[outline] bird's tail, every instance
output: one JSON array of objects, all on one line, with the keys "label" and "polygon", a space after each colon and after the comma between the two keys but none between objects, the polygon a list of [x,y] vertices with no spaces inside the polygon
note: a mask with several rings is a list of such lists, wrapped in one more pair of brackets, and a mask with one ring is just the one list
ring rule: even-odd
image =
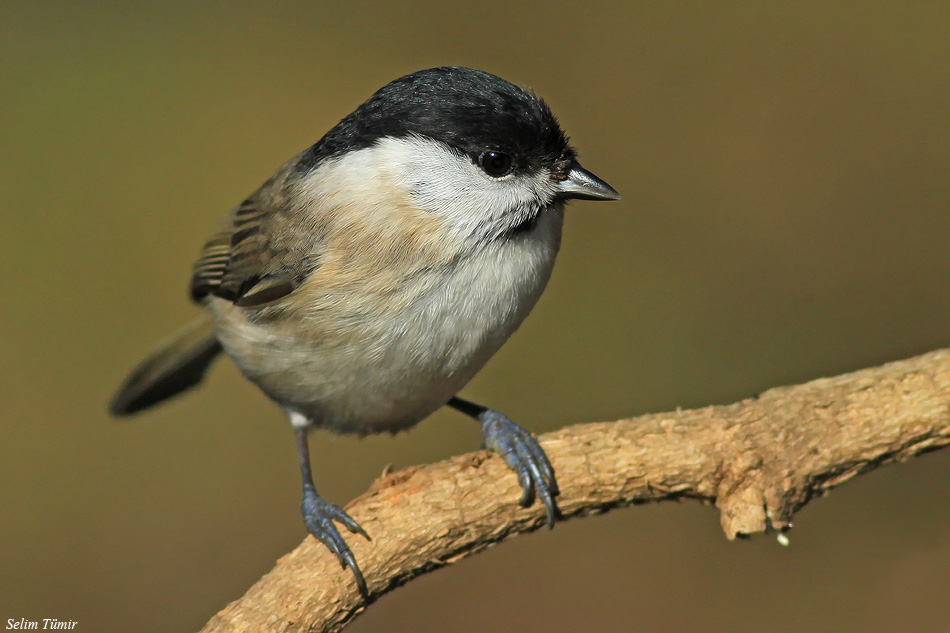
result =
[{"label": "bird's tail", "polygon": [[176,395],[196,385],[201,381],[214,358],[223,350],[214,334],[212,320],[207,316],[203,316],[177,332],[130,373],[109,405],[109,412],[117,416],[130,415]]}]

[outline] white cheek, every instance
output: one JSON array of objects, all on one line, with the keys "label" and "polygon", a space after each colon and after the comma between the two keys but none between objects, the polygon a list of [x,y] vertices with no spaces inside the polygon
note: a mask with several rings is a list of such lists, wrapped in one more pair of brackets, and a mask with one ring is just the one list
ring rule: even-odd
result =
[{"label": "white cheek", "polygon": [[463,156],[441,143],[421,137],[383,138],[373,146],[352,152],[323,164],[299,185],[301,195],[318,203],[306,206],[326,212],[340,205],[359,209],[363,221],[384,222],[390,219],[394,196],[404,198],[423,211],[443,218],[447,229],[460,240],[490,241],[506,233],[543,210],[553,206],[556,195],[554,183],[545,173],[534,176],[510,176],[498,179],[488,177],[468,156]]},{"label": "white cheek", "polygon": [[428,212],[444,217],[461,237],[492,237],[502,234],[552,202],[555,194],[552,181],[544,175],[536,177],[510,176],[498,179],[489,177],[466,156],[462,156],[440,143],[418,137],[400,138],[388,138],[381,141],[374,147],[397,186],[405,187],[419,207]]}]

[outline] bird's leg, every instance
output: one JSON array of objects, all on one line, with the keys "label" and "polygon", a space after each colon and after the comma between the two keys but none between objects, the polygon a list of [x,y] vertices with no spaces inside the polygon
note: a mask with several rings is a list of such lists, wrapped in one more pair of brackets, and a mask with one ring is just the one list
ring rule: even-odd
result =
[{"label": "bird's leg", "polygon": [[498,453],[516,474],[523,491],[521,505],[527,507],[533,504],[536,492],[546,508],[548,526],[552,528],[559,514],[555,499],[559,492],[554,471],[544,451],[531,433],[513,422],[506,416],[499,412],[454,396],[447,404],[451,407],[479,421],[482,425],[483,447]]},{"label": "bird's leg", "polygon": [[352,553],[333,522],[336,521],[344,525],[350,532],[361,535],[369,540],[370,538],[362,528],[341,508],[325,501],[319,496],[314,487],[311,471],[308,443],[308,428],[295,428],[303,486],[303,495],[301,509],[304,523],[308,531],[337,556],[343,568],[349,567],[354,575],[359,591],[365,598],[368,594],[365,581]]}]

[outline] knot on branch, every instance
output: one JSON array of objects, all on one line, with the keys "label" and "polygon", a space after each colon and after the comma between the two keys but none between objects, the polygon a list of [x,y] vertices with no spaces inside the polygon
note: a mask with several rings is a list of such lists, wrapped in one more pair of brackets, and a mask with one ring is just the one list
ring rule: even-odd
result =
[{"label": "knot on branch", "polygon": [[766,456],[752,451],[746,451],[739,454],[736,459],[720,465],[720,478],[715,503],[721,514],[720,519],[723,530],[730,540],[761,532],[787,530],[791,525],[791,518],[795,510],[794,500],[799,496],[800,487],[792,485],[793,480],[776,465],[768,462]]}]

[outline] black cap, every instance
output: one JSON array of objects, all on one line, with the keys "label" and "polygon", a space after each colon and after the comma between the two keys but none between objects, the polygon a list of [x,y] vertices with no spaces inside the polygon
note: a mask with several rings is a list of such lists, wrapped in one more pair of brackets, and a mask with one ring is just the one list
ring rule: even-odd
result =
[{"label": "black cap", "polygon": [[574,158],[575,154],[552,112],[542,99],[526,90],[487,72],[461,67],[441,67],[418,71],[395,80],[379,90],[299,157],[298,169],[311,169],[326,159],[371,146],[382,137],[423,136],[437,140],[475,159],[488,149],[500,151],[515,158],[515,171],[528,172],[543,166],[550,167],[556,163],[566,164]]}]

